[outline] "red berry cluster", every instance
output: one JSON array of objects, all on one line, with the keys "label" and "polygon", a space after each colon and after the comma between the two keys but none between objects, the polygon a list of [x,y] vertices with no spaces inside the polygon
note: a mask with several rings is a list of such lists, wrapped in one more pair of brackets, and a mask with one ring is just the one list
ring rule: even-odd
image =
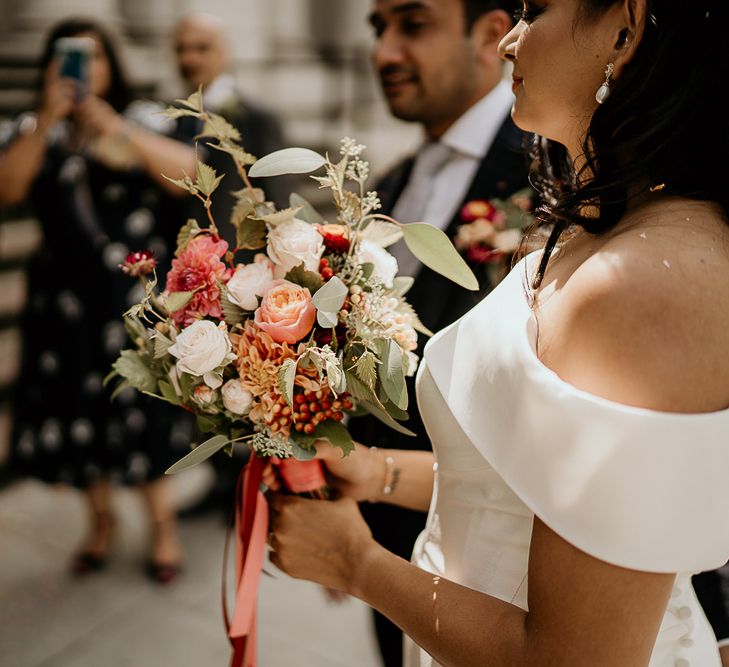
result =
[{"label": "red berry cluster", "polygon": [[334,272],[329,265],[329,260],[325,258],[321,258],[319,266],[319,272],[323,280],[326,281],[330,280],[334,276]]},{"label": "red berry cluster", "polygon": [[311,435],[320,422],[332,419],[338,422],[342,420],[344,416],[343,410],[351,410],[353,406],[352,401],[344,395],[334,400],[328,391],[318,390],[320,391],[305,391],[294,396],[294,408],[293,418],[295,431]]}]

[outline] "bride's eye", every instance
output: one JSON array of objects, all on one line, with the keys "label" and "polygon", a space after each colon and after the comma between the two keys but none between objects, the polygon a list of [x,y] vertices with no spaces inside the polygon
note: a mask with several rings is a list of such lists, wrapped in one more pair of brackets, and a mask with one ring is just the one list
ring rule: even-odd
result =
[{"label": "bride's eye", "polygon": [[524,8],[517,10],[513,16],[516,23],[523,21],[528,24],[532,23],[542,12],[544,9],[533,6],[526,2]]}]

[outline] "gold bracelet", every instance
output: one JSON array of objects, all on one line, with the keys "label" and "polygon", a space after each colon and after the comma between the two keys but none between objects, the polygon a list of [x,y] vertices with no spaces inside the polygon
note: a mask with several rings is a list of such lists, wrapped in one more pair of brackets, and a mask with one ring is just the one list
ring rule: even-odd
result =
[{"label": "gold bracelet", "polygon": [[[385,467],[385,472],[382,490],[379,496],[388,496],[393,493],[399,481],[401,470],[395,466],[395,462],[394,457],[386,453],[384,457]],[[379,449],[374,446],[369,448],[371,452],[375,452]],[[369,503],[375,503],[379,501],[376,499],[370,499]]]}]

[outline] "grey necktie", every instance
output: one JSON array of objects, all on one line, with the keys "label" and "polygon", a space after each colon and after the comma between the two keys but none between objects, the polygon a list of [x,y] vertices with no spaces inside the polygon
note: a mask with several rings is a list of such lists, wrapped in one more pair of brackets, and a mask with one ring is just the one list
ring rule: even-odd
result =
[{"label": "grey necktie", "polygon": [[[419,222],[429,222],[423,219],[431,196],[434,180],[438,173],[453,155],[453,149],[437,141],[425,145],[420,151],[417,157],[407,184],[393,209],[393,217],[402,223]],[[399,275],[414,276],[420,269],[421,265],[401,240],[388,249],[397,258],[399,269]]]}]

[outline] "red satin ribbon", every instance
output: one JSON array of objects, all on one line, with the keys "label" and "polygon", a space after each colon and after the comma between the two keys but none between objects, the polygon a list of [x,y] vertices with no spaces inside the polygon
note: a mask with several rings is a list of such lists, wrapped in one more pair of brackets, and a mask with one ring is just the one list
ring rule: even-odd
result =
[{"label": "red satin ribbon", "polygon": [[[231,667],[256,667],[256,611],[258,587],[264,560],[266,539],[268,528],[268,505],[260,489],[265,461],[251,452],[251,456],[240,477],[236,497],[235,525],[236,545],[236,596],[235,607],[232,619],[228,620],[225,581],[223,583],[223,612],[225,625],[232,647]],[[229,550],[226,543],[226,555]]]}]

